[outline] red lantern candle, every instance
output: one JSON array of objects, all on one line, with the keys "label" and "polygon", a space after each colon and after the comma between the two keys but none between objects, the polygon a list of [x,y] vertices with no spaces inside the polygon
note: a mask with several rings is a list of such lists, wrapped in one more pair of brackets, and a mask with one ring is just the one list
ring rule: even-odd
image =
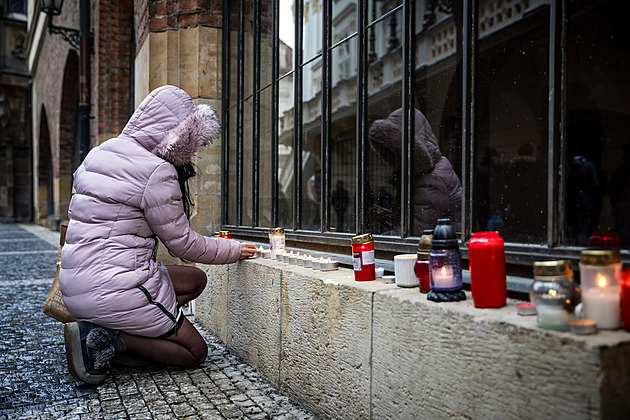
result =
[{"label": "red lantern candle", "polygon": [[230,239],[232,238],[231,233],[230,231],[223,231],[219,232],[219,237],[223,238]]},{"label": "red lantern candle", "polygon": [[352,238],[352,248],[354,271],[356,281],[369,281],[375,279],[375,268],[374,247],[374,243],[372,235],[368,233],[363,235],[356,236]]},{"label": "red lantern candle", "polygon": [[630,268],[626,268],[622,270],[621,285],[621,300],[622,320],[624,325],[624,329],[630,332]]},{"label": "red lantern candle", "polygon": [[492,231],[490,232],[477,232],[473,233],[468,245],[469,251],[469,266],[471,281],[471,291],[475,307],[484,308],[494,308],[506,306],[507,290],[505,264],[504,243],[503,239],[499,236],[499,232]]},{"label": "red lantern candle", "polygon": [[422,293],[427,293],[431,291],[430,280],[430,269],[429,256],[431,249],[431,241],[433,230],[424,230],[419,242],[419,246],[417,256],[417,260],[414,268],[414,272],[419,282],[419,291]]}]

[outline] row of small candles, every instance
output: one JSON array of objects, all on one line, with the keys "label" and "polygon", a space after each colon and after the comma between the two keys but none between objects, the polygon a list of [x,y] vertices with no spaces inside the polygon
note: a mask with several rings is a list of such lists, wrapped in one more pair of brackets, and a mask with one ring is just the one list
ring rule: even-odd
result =
[{"label": "row of small candles", "polygon": [[275,252],[270,249],[264,249],[261,245],[258,249],[256,256],[265,259],[275,259],[280,262],[311,268],[315,270],[328,271],[338,270],[339,266],[338,261],[328,257],[319,257],[292,251],[286,252]]}]

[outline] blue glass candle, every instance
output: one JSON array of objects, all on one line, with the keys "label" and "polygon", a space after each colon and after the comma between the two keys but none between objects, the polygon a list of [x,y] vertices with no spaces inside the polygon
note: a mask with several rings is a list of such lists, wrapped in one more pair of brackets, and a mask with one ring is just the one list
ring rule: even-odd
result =
[{"label": "blue glass candle", "polygon": [[431,291],[427,297],[430,300],[438,302],[446,302],[457,301],[466,299],[464,292],[462,290],[462,261],[456,234],[449,218],[438,219],[437,225],[434,230],[429,257]]}]

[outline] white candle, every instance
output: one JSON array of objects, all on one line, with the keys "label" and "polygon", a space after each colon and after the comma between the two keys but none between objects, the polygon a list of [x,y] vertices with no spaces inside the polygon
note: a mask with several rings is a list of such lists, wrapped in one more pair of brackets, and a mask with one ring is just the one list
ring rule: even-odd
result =
[{"label": "white candle", "polygon": [[283,262],[288,264],[290,261],[290,257],[293,256],[293,251],[288,252],[290,253],[285,253],[283,256]]},{"label": "white candle", "polygon": [[289,263],[292,264],[297,264],[297,260],[299,256],[299,253],[295,254],[290,254],[289,257]]},{"label": "white candle", "polygon": [[313,259],[309,254],[307,257],[306,255],[303,262],[303,266],[307,268],[311,268],[312,267],[312,263]]},{"label": "white candle", "polygon": [[319,258],[313,258],[312,263],[312,268],[315,270],[319,270],[320,268],[320,263],[321,259]]},{"label": "white candle", "polygon": [[449,266],[441,266],[443,267],[438,267],[432,270],[432,280],[433,286],[437,289],[452,289],[454,286],[453,268]]},{"label": "white candle", "polygon": [[263,249],[261,252],[262,258],[265,259],[270,259],[272,251],[268,249]]},{"label": "white candle", "polygon": [[568,311],[562,306],[541,304],[537,305],[538,320],[538,324],[541,328],[564,331],[569,330],[570,315]]},{"label": "white candle", "polygon": [[620,298],[620,286],[611,286],[605,287],[605,283],[600,287],[594,287],[586,289],[582,291],[582,301],[585,311],[586,317],[595,321],[598,329],[616,329],[621,327]]},{"label": "white candle", "polygon": [[338,261],[334,260],[330,258],[325,258],[327,259],[322,259],[320,262],[320,270],[325,271],[330,271],[337,270],[338,268]]},{"label": "white candle", "polygon": [[256,256],[257,257],[261,257],[262,255],[263,247],[261,246],[257,249]]}]

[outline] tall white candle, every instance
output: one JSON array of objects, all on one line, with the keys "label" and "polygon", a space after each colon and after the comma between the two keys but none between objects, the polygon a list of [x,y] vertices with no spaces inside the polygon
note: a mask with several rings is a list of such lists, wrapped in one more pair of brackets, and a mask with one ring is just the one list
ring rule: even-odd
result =
[{"label": "tall white candle", "polygon": [[607,287],[592,287],[582,291],[582,301],[586,315],[586,317],[595,321],[598,329],[616,329],[621,327],[620,294],[620,286],[611,286]]}]

